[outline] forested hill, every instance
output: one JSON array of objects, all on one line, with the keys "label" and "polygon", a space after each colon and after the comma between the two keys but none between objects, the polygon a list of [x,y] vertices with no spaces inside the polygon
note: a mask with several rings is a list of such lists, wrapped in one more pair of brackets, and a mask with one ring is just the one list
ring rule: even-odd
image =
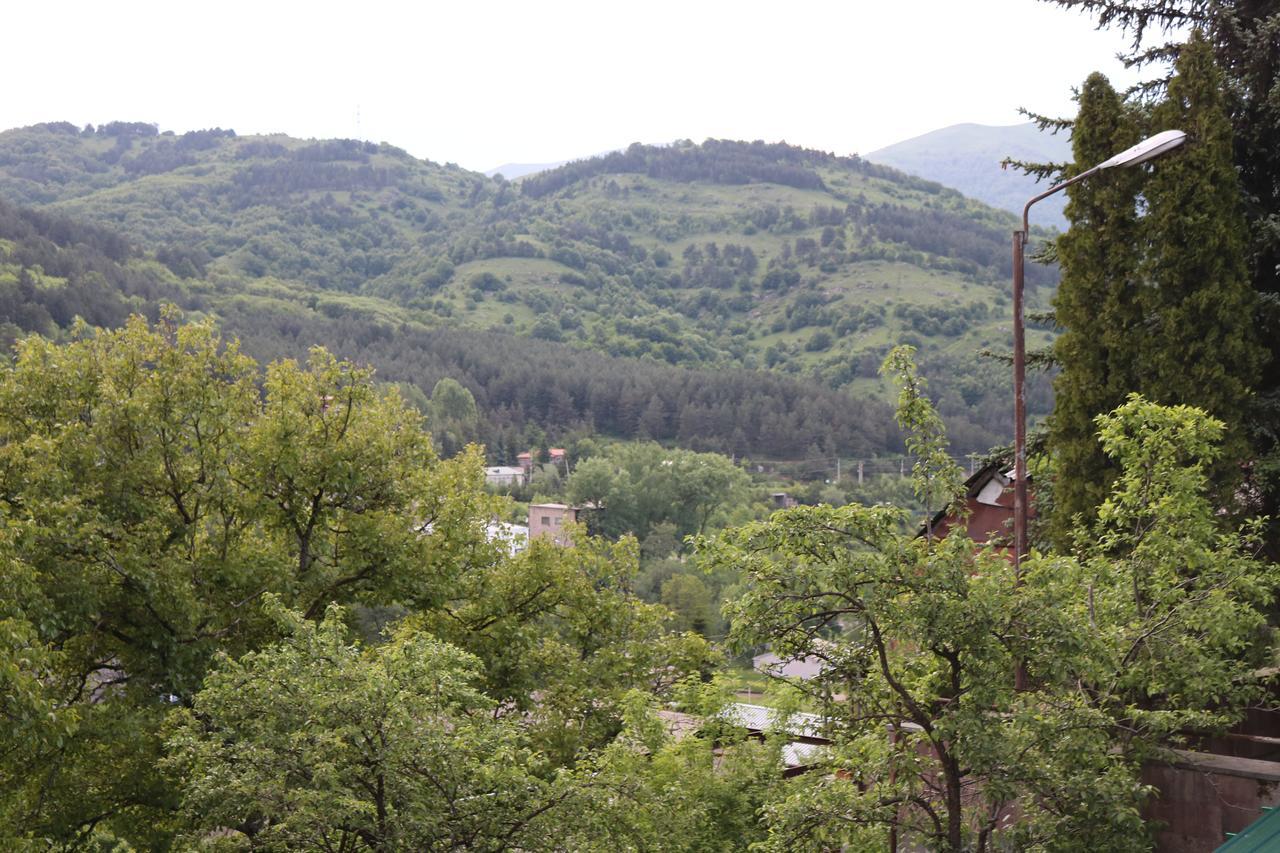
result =
[{"label": "forested hill", "polygon": [[148,263],[124,238],[109,229],[77,222],[67,217],[13,206],[0,199],[0,342],[7,346],[17,335],[33,331],[53,335],[70,326],[77,315],[90,324],[103,327],[119,327],[132,311],[153,311],[162,300],[178,298],[182,292],[173,274],[157,261]]},{"label": "forested hill", "polygon": [[529,429],[561,436],[593,433],[652,438],[695,448],[787,458],[830,448],[863,457],[901,448],[886,406],[878,401],[856,402],[846,394],[794,377],[741,369],[725,371],[693,370],[655,361],[611,356],[558,343],[520,338],[508,333],[444,328],[395,320],[374,311],[326,311],[327,303],[292,302],[273,293],[228,291],[203,279],[182,278],[110,230],[0,201],[0,343],[7,345],[25,333],[64,335],[77,315],[93,325],[115,328],[132,312],[156,318],[164,302],[176,303],[197,316],[207,312],[257,358],[303,357],[317,341],[347,357],[378,366],[380,378],[400,385],[412,399],[423,402],[438,380],[452,376],[473,390],[482,416],[481,436],[496,460],[510,462],[528,446]]},{"label": "forested hill", "polygon": [[[1005,437],[1007,382],[1001,366],[977,359],[979,349],[1007,347],[1009,217],[933,183],[860,160],[775,144],[716,141],[631,148],[511,182],[415,158],[392,146],[346,140],[308,141],[281,136],[244,137],[218,129],[175,135],[144,124],[117,123],[82,130],[68,124],[42,125],[0,133],[0,198],[113,229],[165,267],[194,305],[237,319],[239,334],[267,341],[269,320],[287,332],[322,325],[363,347],[379,335],[350,329],[459,328],[494,334],[509,347],[528,337],[583,350],[689,368],[769,369],[853,396],[864,410],[885,396],[875,368],[894,342],[916,343],[962,450],[979,450]],[[826,435],[803,443],[833,452],[853,440]],[[1033,412],[1048,409],[1047,387],[1034,385],[1029,399]],[[1035,268],[1028,278],[1044,290],[1053,285],[1052,271]],[[662,421],[678,421],[684,409],[674,398]]]}]

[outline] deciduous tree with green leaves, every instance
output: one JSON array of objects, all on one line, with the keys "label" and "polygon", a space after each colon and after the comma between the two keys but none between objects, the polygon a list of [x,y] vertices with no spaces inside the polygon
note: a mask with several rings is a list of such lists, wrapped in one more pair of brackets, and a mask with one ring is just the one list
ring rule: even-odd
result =
[{"label": "deciduous tree with green leaves", "polygon": [[446,377],[437,382],[432,392],[428,410],[428,426],[442,453],[447,458],[453,456],[467,444],[476,440],[479,433],[479,416],[474,397],[468,389],[454,379]]},{"label": "deciduous tree with green leaves", "polygon": [[899,426],[907,434],[906,445],[908,453],[915,457],[912,470],[912,482],[915,493],[924,508],[926,536],[933,538],[932,517],[936,510],[945,508],[954,501],[960,490],[960,472],[947,451],[948,445],[944,423],[925,394],[927,383],[917,372],[914,362],[915,347],[905,345],[893,348],[884,361],[880,373],[887,374],[899,390],[895,418]]},{"label": "deciduous tree with green leaves", "polygon": [[517,721],[494,715],[494,702],[481,691],[480,660],[427,634],[402,628],[381,645],[364,649],[352,639],[340,609],[332,606],[317,625],[273,601],[267,607],[288,633],[282,641],[234,660],[222,656],[190,709],[179,711],[169,722],[167,768],[183,789],[180,842],[195,848],[214,840],[228,848],[262,850],[458,850],[553,849],[560,812],[575,792],[527,744]]},{"label": "deciduous tree with green leaves", "polygon": [[[711,566],[737,565],[745,577],[744,594],[728,607],[734,645],[746,649],[767,644],[782,657],[814,655],[827,663],[818,679],[799,685],[822,710],[833,749],[825,768],[790,784],[765,808],[773,850],[826,849],[843,844],[866,850],[906,843],[941,851],[1013,849],[1149,849],[1139,807],[1150,792],[1140,781],[1141,762],[1162,759],[1188,732],[1218,730],[1234,721],[1257,690],[1253,670],[1268,645],[1264,611],[1278,577],[1275,567],[1254,559],[1254,529],[1224,533],[1216,525],[1205,474],[1223,430],[1221,423],[1190,407],[1162,407],[1136,397],[1098,422],[1106,451],[1114,455],[1122,473],[1094,523],[1079,532],[1074,555],[1030,557],[1019,580],[1005,556],[974,545],[959,527],[944,539],[903,536],[900,512],[889,507],[800,507],[728,533],[704,549]],[[1027,667],[1029,690],[1015,690],[1013,672],[1020,661]],[[934,423],[922,408],[913,422]]]},{"label": "deciduous tree with green leaves", "polygon": [[[74,732],[38,754],[43,771],[6,774],[5,801],[32,834],[66,842],[108,826],[146,846],[160,842],[173,802],[172,788],[156,776],[157,727],[173,706],[190,703],[216,651],[238,655],[276,636],[258,605],[263,592],[277,592],[290,607],[318,617],[330,601],[428,605],[440,595],[439,583],[468,558],[456,545],[483,548],[484,499],[473,483],[478,458],[439,463],[416,415],[376,389],[369,374],[317,350],[306,367],[283,360],[265,374],[205,324],[182,325],[169,313],[154,329],[137,317],[118,332],[81,331],[65,346],[30,337],[19,344],[15,361],[0,371],[0,486],[6,578],[25,578],[21,600],[34,660],[49,660],[54,676],[39,679],[50,703],[79,719]],[[434,522],[431,537],[417,532],[422,521]],[[4,598],[20,593],[6,582]]]},{"label": "deciduous tree with green leaves", "polygon": [[280,623],[261,605],[268,594],[306,620],[320,621],[334,602],[348,608],[381,608],[473,656],[490,713],[526,719],[526,745],[550,762],[566,764],[607,741],[621,726],[617,699],[630,689],[664,692],[679,678],[708,667],[709,648],[698,638],[670,633],[667,610],[638,603],[629,591],[636,564],[634,541],[615,545],[586,541],[571,549],[539,543],[515,559],[485,534],[500,505],[483,491],[482,457],[472,450],[441,462],[418,414],[374,383],[371,373],[315,349],[305,367],[287,359],[262,370],[206,324],[184,324],[168,312],[154,328],[138,317],[116,332],[81,330],[69,344],[26,338],[0,374],[0,682],[5,685],[0,751],[0,845],[76,846],[111,836],[148,850],[166,846],[174,829],[181,786],[158,774],[162,726],[175,710],[192,706],[215,657],[237,660],[280,640]]},{"label": "deciduous tree with green leaves", "polygon": [[675,524],[679,537],[702,533],[721,510],[743,494],[750,481],[747,475],[723,455],[678,449],[667,450],[650,441],[615,445],[608,452],[585,461],[571,475],[566,487],[570,499],[578,503],[593,503],[599,508],[595,526],[605,534],[615,536],[631,533],[643,540],[654,525],[667,521]]},{"label": "deciduous tree with green leaves", "polygon": [[730,724],[722,713],[727,697],[714,686],[685,684],[680,692],[683,706],[699,715],[688,730],[674,736],[645,693],[635,692],[624,698],[624,725],[616,740],[577,770],[579,798],[557,826],[559,849],[589,851],[658,850],[676,853],[722,853],[745,850],[766,837],[759,811],[781,785],[781,738],[755,739]]},{"label": "deciduous tree with green leaves", "polygon": [[638,547],[631,537],[615,543],[580,537],[572,549],[537,540],[519,556],[473,567],[452,577],[447,595],[437,606],[408,615],[406,622],[475,654],[484,664],[484,687],[505,714],[523,716],[531,742],[557,763],[570,764],[581,754],[602,747],[616,734],[621,723],[620,702],[629,691],[640,690],[651,696],[666,696],[682,677],[709,672],[718,659],[704,640],[692,634],[671,632],[671,613],[664,607],[641,603],[630,592],[638,567]]}]

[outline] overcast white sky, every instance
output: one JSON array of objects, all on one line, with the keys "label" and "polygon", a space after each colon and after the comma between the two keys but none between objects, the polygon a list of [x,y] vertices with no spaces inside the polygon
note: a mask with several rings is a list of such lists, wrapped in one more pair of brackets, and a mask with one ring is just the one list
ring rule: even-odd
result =
[{"label": "overcast white sky", "polygon": [[1019,105],[1050,113],[1073,113],[1069,90],[1093,70],[1102,70],[1118,85],[1133,79],[1113,57],[1125,45],[1119,33],[1095,31],[1090,20],[1036,0],[837,0],[577,2],[384,2],[192,2],[139,0],[121,3],[28,0],[5,5],[5,46],[0,52],[0,129],[56,120],[95,124],[113,120],[148,121],[178,132],[220,125],[244,133],[285,132],[298,137],[354,137],[394,143],[418,156],[481,170],[509,162],[544,162],[584,156],[629,144],[712,137],[785,141],[844,154],[861,153],[954,123],[1015,124]]}]

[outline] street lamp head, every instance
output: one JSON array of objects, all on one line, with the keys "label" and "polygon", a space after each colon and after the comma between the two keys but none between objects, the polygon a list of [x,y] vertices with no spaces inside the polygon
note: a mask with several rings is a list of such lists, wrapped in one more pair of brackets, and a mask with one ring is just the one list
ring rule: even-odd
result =
[{"label": "street lamp head", "polygon": [[1185,132],[1178,130],[1166,130],[1150,137],[1104,161],[1061,182],[1029,200],[1024,207],[1021,233],[1025,242],[1029,229],[1029,211],[1034,204],[1074,184],[1087,179],[1101,171],[1113,168],[1134,166],[1164,154],[1184,144],[1187,138]]},{"label": "street lamp head", "polygon": [[1114,156],[1097,166],[1099,170],[1112,168],[1133,166],[1154,158],[1182,145],[1186,140],[1186,134],[1179,130],[1167,130],[1150,137]]}]

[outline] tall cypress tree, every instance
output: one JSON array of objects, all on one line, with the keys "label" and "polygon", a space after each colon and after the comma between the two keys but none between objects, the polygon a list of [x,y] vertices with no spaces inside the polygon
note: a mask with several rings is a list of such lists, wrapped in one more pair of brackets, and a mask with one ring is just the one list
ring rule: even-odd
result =
[{"label": "tall cypress tree", "polygon": [[[1258,296],[1254,320],[1265,357],[1245,425],[1252,445],[1250,473],[1257,513],[1273,518],[1266,542],[1273,558],[1280,558],[1280,482],[1280,145],[1275,144],[1280,134],[1280,0],[1046,0],[1093,16],[1100,26],[1120,30],[1132,39],[1128,57],[1139,62],[1176,56],[1184,49],[1182,34],[1193,28],[1205,32],[1224,78],[1225,105],[1234,129],[1234,158],[1243,192],[1242,201],[1249,225],[1247,257],[1253,289]],[[1148,93],[1163,92],[1166,83],[1162,75],[1141,84]]]},{"label": "tall cypress tree", "polygon": [[1227,490],[1238,476],[1238,463],[1248,455],[1243,425],[1247,406],[1264,357],[1254,327],[1256,301],[1247,270],[1248,231],[1241,205],[1242,194],[1232,159],[1232,130],[1223,106],[1222,83],[1210,46],[1198,33],[1182,49],[1164,98],[1143,122],[1098,73],[1090,77],[1080,91],[1080,112],[1072,128],[1075,170],[1087,168],[1130,146],[1140,134],[1175,128],[1188,132],[1185,148],[1146,167],[1107,170],[1068,189],[1070,230],[1058,240],[1058,255],[1063,274],[1055,305],[1058,323],[1064,330],[1054,349],[1062,369],[1055,382],[1056,401],[1048,441],[1056,472],[1049,535],[1061,546],[1075,514],[1091,512],[1107,494],[1114,473],[1097,440],[1093,418],[1116,407],[1134,390],[1159,403],[1198,405],[1230,426],[1217,479]]},{"label": "tall cypress tree", "polygon": [[1232,129],[1224,106],[1223,83],[1209,43],[1196,32],[1180,52],[1165,98],[1153,111],[1153,129],[1180,128],[1190,137],[1184,151],[1158,164],[1143,188],[1148,212],[1143,218],[1143,233],[1147,246],[1141,270],[1143,282],[1139,300],[1153,339],[1139,368],[1138,391],[1165,404],[1191,404],[1202,408],[1229,425],[1221,475],[1231,482],[1231,466],[1247,456],[1244,423],[1251,390],[1258,380],[1264,356],[1255,329],[1256,296],[1251,286],[1247,264],[1248,234],[1238,176],[1232,160]]},{"label": "tall cypress tree", "polygon": [[[1050,534],[1063,545],[1073,517],[1096,507],[1106,495],[1115,472],[1098,441],[1093,418],[1118,406],[1131,389],[1145,331],[1137,301],[1140,231],[1136,202],[1142,175],[1134,170],[1115,170],[1101,173],[1069,188],[1065,213],[1072,227],[1056,243],[1063,276],[1054,302],[1057,321],[1063,330],[1054,345],[1054,354],[1062,369],[1054,381],[1055,405],[1048,435],[1057,471]],[[1102,74],[1094,73],[1085,82],[1078,95],[1079,111],[1072,130],[1074,164],[1063,177],[1073,176],[1136,142],[1140,132],[1136,117]]]}]

